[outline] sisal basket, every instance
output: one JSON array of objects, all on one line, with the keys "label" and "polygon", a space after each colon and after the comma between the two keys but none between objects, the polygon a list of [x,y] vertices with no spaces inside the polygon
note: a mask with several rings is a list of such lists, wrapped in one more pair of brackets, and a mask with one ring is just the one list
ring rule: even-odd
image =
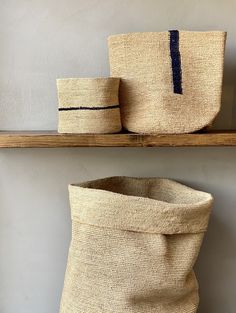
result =
[{"label": "sisal basket", "polygon": [[120,99],[122,122],[123,126],[130,131],[141,133],[168,133],[172,134],[193,132],[199,130],[212,123],[220,109],[221,101],[224,55],[226,33],[221,31],[204,32],[171,31],[167,32],[134,33],[110,36],[108,40],[111,76],[121,77]]},{"label": "sisal basket", "polygon": [[120,131],[121,129],[120,111],[118,97],[119,84],[120,80],[119,78],[74,78],[70,79],[58,79],[57,82],[59,105],[59,120],[58,133],[115,133]]},{"label": "sisal basket", "polygon": [[198,286],[193,269],[208,223],[212,202],[212,198],[210,194],[195,190],[173,181],[165,179],[147,178],[112,177],[69,186],[70,200],[72,216],[72,236],[61,304],[60,313],[153,313],[195,313],[199,303]]}]

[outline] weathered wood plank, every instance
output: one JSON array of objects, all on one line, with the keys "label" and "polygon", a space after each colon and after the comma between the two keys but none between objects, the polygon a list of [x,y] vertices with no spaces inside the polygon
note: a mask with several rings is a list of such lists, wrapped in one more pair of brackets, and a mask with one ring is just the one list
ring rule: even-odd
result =
[{"label": "weathered wood plank", "polygon": [[2,131],[0,134],[0,148],[33,148],[37,147],[41,148],[74,147],[181,147],[190,146],[194,147],[201,146],[236,146],[236,131],[199,133],[193,134],[170,135],[142,134],[125,133],[104,135],[98,134],[59,134],[54,131],[40,131],[34,132],[30,131],[20,132],[8,132]]}]

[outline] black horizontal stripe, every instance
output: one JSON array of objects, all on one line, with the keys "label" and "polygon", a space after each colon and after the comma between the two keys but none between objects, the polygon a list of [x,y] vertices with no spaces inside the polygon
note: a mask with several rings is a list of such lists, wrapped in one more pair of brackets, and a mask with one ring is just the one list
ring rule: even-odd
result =
[{"label": "black horizontal stripe", "polygon": [[66,111],[81,110],[99,110],[114,109],[119,108],[119,105],[110,105],[112,106],[102,107],[86,107],[82,106],[78,107],[72,107],[60,108],[57,110],[62,111]]}]

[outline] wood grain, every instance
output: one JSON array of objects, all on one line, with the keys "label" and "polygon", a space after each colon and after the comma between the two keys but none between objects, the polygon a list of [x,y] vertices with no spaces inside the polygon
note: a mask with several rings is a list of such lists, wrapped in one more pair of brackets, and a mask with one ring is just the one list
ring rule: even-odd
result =
[{"label": "wood grain", "polygon": [[0,132],[0,148],[47,148],[70,147],[181,147],[190,146],[194,147],[201,146],[236,146],[236,131],[199,133],[193,134],[167,135],[140,134],[126,133],[102,135],[98,134],[59,134],[54,131],[46,131],[34,132],[30,131],[22,132]]}]

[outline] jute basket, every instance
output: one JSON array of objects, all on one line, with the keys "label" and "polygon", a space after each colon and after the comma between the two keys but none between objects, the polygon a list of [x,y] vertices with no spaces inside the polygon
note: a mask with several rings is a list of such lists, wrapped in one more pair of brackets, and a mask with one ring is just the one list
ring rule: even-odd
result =
[{"label": "jute basket", "polygon": [[59,105],[59,122],[58,131],[61,133],[115,133],[121,131],[120,107],[119,109],[118,93],[120,78],[73,78],[71,79],[58,79],[57,81]]},{"label": "jute basket", "polygon": [[198,285],[192,268],[197,258],[204,234],[207,228],[212,202],[212,198],[210,194],[194,190],[178,183],[167,179],[143,178],[113,177],[70,186],[69,188],[72,217],[72,236],[61,304],[60,313],[126,313],[195,313],[198,306]]},{"label": "jute basket", "polygon": [[196,131],[212,123],[220,109],[221,101],[224,53],[226,33],[221,31],[205,32],[171,31],[167,32],[134,33],[110,36],[108,40],[111,76],[121,77],[120,95],[121,113],[123,126],[130,131],[142,133],[188,133]]}]

